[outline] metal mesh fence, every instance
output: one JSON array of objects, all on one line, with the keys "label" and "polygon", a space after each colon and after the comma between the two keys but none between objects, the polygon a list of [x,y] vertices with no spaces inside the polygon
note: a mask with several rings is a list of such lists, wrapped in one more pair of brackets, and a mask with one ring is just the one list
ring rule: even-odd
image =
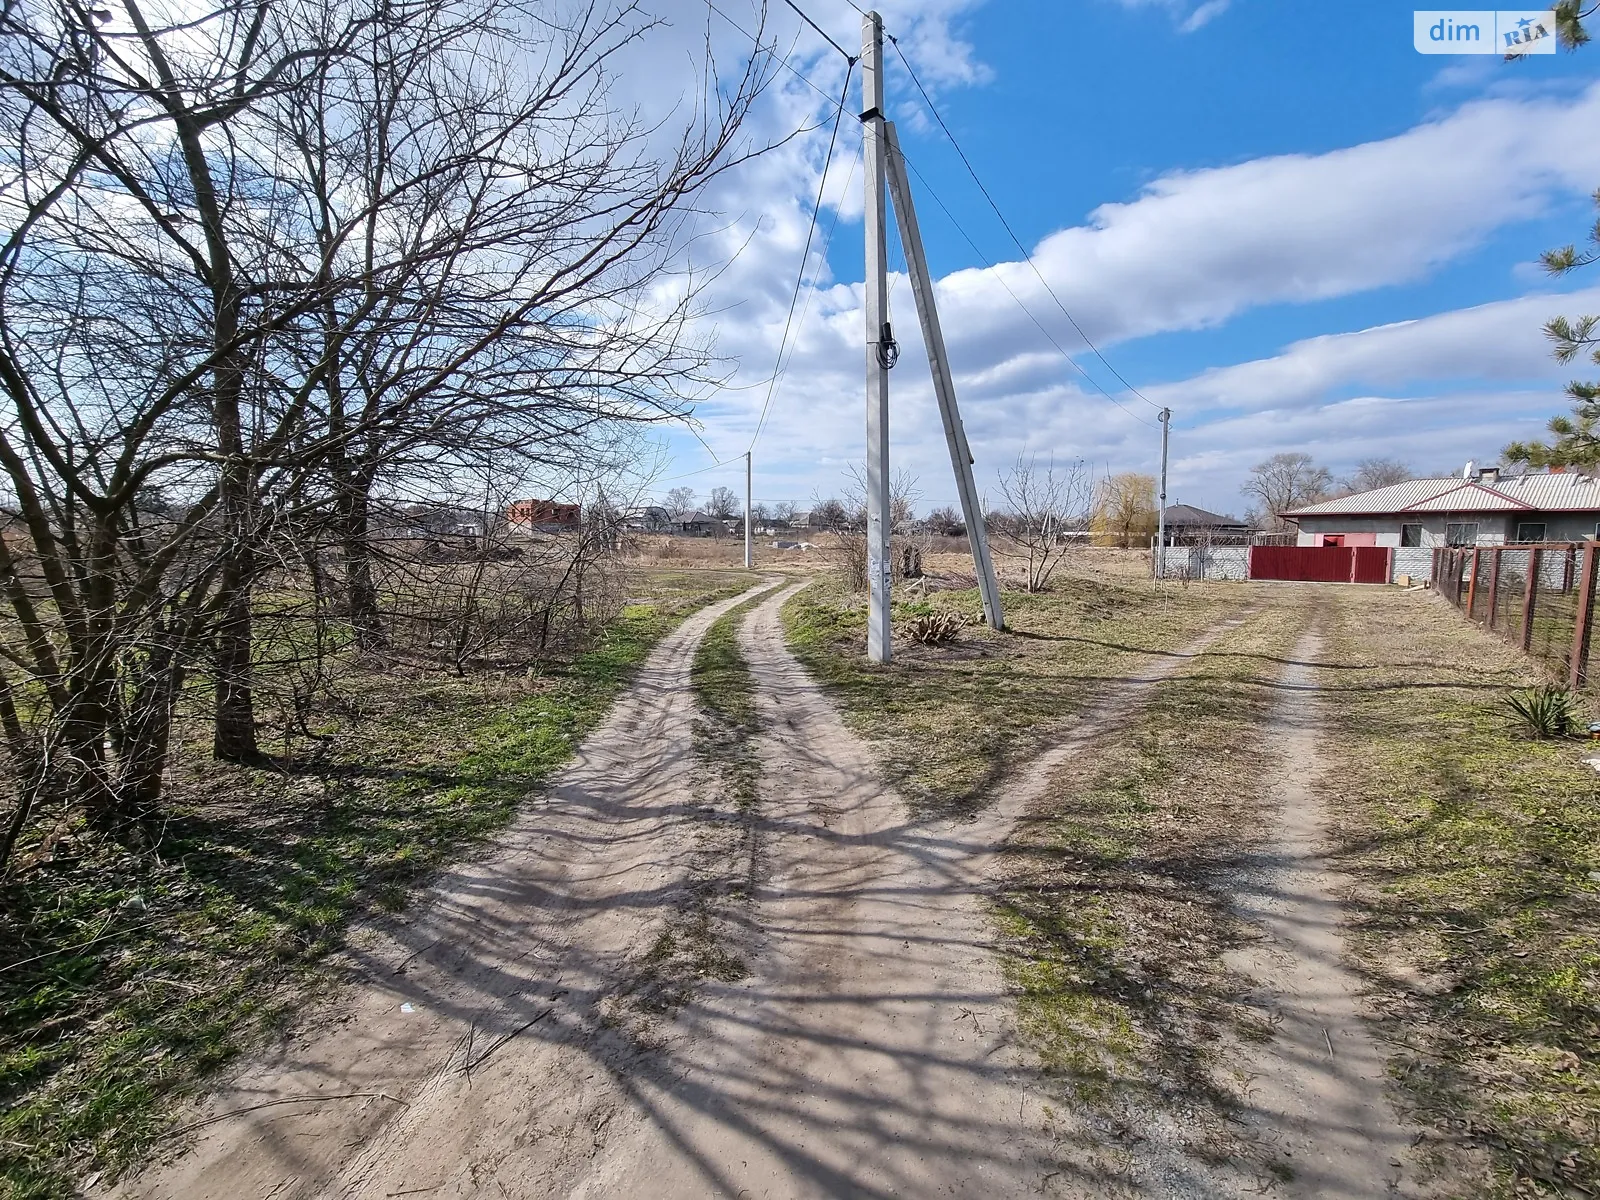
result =
[{"label": "metal mesh fence", "polygon": [[1514,643],[1539,662],[1548,676],[1575,688],[1586,685],[1594,602],[1596,558],[1600,543],[1590,542],[1580,546],[1569,544],[1441,549],[1435,551],[1434,582],[1438,591],[1470,618]]}]

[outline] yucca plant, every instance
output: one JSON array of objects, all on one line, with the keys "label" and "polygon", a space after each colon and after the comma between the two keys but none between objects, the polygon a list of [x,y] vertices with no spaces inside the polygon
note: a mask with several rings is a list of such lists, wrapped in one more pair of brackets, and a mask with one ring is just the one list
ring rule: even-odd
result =
[{"label": "yucca plant", "polygon": [[1577,730],[1580,717],[1578,698],[1568,690],[1550,685],[1511,693],[1504,698],[1504,703],[1511,713],[1513,727],[1525,737],[1535,740],[1555,739],[1570,736]]}]

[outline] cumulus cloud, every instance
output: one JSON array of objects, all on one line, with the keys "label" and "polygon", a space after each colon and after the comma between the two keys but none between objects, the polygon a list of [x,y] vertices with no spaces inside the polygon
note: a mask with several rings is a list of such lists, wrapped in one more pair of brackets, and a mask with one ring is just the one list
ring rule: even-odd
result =
[{"label": "cumulus cloud", "polygon": [[[1137,340],[1170,331],[1215,329],[1253,308],[1327,300],[1419,280],[1474,253],[1496,232],[1589,190],[1600,171],[1600,143],[1569,137],[1573,128],[1600,127],[1599,84],[1565,96],[1507,93],[1442,112],[1396,136],[1313,155],[1283,155],[1201,170],[1176,170],[1042,239],[1029,261],[954,271],[936,283],[968,432],[986,479],[1021,451],[1085,458],[1101,469],[1149,468],[1158,446],[1152,413],[1132,397],[1125,413],[1088,389],[1007,292],[1016,293],[1064,347],[1081,348],[1035,269],[1130,378],[1139,379]],[[1508,439],[1533,433],[1560,406],[1560,375],[1538,330],[1556,312],[1600,308],[1600,297],[1565,297],[1533,295],[1378,328],[1307,339],[1262,360],[1212,368],[1191,379],[1142,388],[1180,413],[1174,479],[1194,502],[1228,508],[1242,471],[1272,449],[1310,448],[1339,469],[1370,453],[1396,453],[1420,467],[1492,453]],[[829,134],[823,126],[721,182],[704,204],[697,261],[726,265],[707,297],[707,325],[734,371],[731,387],[708,397],[699,410],[703,436],[720,457],[739,456],[753,435],[782,331]],[[859,276],[831,277],[821,241],[836,218],[840,237],[859,243],[859,128],[847,118],[840,130],[788,367],[757,453],[758,495],[797,499],[830,487],[862,451],[864,334]],[[891,436],[897,460],[922,475],[929,501],[951,498],[950,472],[907,284],[900,279],[891,300],[903,357],[892,379]],[[988,70],[955,31],[976,3],[910,4],[884,13],[926,83],[948,89],[982,83]],[[781,70],[752,128],[752,137],[778,136],[833,113],[816,90]],[[776,31],[785,55],[820,90],[836,96],[845,76],[839,56],[796,22]],[[859,17],[842,2],[806,6],[843,45],[859,31]],[[1543,281],[1512,277],[1511,287],[1540,287]],[[705,460],[683,455],[684,471]]]}]

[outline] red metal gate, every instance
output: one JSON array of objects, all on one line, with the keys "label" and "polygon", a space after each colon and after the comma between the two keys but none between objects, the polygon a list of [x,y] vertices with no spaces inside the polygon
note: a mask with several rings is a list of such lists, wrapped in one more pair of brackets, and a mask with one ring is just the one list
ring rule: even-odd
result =
[{"label": "red metal gate", "polygon": [[1385,547],[1299,546],[1257,546],[1249,548],[1248,575],[1253,580],[1332,582],[1387,583],[1390,576],[1391,549]]}]

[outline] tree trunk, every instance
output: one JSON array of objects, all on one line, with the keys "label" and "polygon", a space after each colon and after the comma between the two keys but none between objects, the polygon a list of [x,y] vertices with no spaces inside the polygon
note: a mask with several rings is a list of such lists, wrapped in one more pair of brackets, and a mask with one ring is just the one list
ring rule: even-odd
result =
[{"label": "tree trunk", "polygon": [[365,652],[379,651],[389,648],[382,615],[378,591],[373,578],[369,520],[370,478],[365,472],[349,474],[339,479],[337,503],[337,529],[344,566],[347,615],[357,648]]}]

